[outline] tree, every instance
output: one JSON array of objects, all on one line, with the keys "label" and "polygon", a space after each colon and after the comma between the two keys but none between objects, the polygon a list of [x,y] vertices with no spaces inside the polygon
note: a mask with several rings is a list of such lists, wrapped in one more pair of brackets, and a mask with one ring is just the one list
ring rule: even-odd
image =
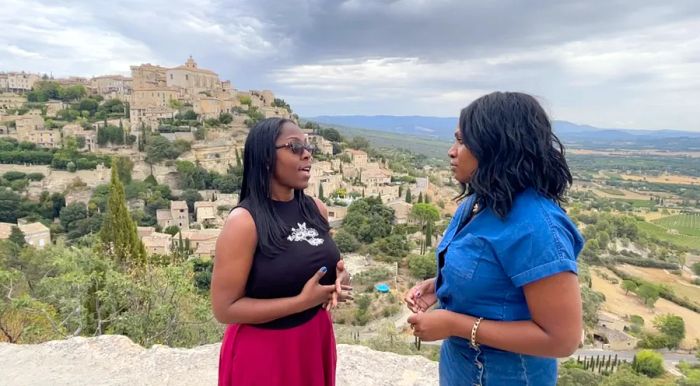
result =
[{"label": "tree", "polygon": [[340,229],[334,236],[334,240],[339,249],[343,253],[348,253],[355,252],[360,246],[360,244],[355,237],[350,233],[344,229]]},{"label": "tree", "polygon": [[321,128],[318,132],[322,137],[329,141],[334,142],[339,142],[343,141],[343,138],[341,134],[334,128]]},{"label": "tree", "polygon": [[109,256],[113,257],[118,262],[122,264],[134,264],[139,265],[145,262],[146,256],[144,245],[138,237],[136,229],[136,225],[131,218],[130,214],[126,206],[124,189],[117,172],[117,168],[112,168],[109,199],[107,207],[107,212],[100,231],[99,235],[103,248]]},{"label": "tree", "polygon": [[207,170],[189,161],[176,161],[176,168],[180,176],[180,187],[183,189],[188,189],[203,190],[211,187],[212,181],[212,176]]},{"label": "tree", "polygon": [[242,165],[242,163],[240,155],[238,148],[236,148],[235,151],[236,162],[236,166],[241,167]]},{"label": "tree", "polygon": [[435,277],[436,273],[436,265],[435,258],[431,255],[427,255],[410,255],[408,258],[408,266],[410,271],[413,276],[419,279],[425,279]]},{"label": "tree", "polygon": [[198,118],[198,114],[197,114],[192,110],[190,109],[181,114],[180,115],[180,119],[187,120],[197,120]]},{"label": "tree", "polygon": [[417,220],[422,227],[429,223],[437,221],[440,217],[438,209],[431,204],[423,203],[416,203],[411,209],[410,215],[412,219]]},{"label": "tree", "polygon": [[692,265],[692,269],[695,274],[700,276],[700,262],[697,262]]},{"label": "tree", "polygon": [[426,226],[424,234],[425,234],[425,238],[423,254],[424,253],[432,246],[432,233],[433,223],[429,222]]},{"label": "tree", "polygon": [[629,291],[633,291],[634,292],[637,288],[637,283],[631,280],[623,280],[622,285],[623,289],[627,292],[625,292],[626,296],[629,292]]},{"label": "tree", "polygon": [[86,144],[86,138],[83,136],[78,136],[74,139],[76,139],[76,143],[78,148],[81,149],[85,148]]},{"label": "tree", "polygon": [[373,242],[377,239],[389,236],[391,232],[394,221],[394,210],[383,205],[379,199],[375,197],[369,197],[356,200],[350,206],[343,222],[343,228],[355,236],[360,241],[368,244]]},{"label": "tree", "polygon": [[368,150],[370,146],[370,145],[369,141],[365,138],[360,136],[355,136],[348,144],[349,147],[353,149],[360,150]]},{"label": "tree", "polygon": [[649,307],[653,307],[655,303],[660,296],[659,289],[655,286],[645,283],[638,287],[636,292],[643,300],[645,304]]},{"label": "tree", "polygon": [[20,214],[20,210],[21,198],[18,194],[10,190],[0,189],[0,222],[16,223],[18,218]]},{"label": "tree", "polygon": [[410,188],[407,188],[406,191],[405,201],[408,203],[412,203],[411,191]]},{"label": "tree", "polygon": [[129,184],[132,180],[132,174],[134,163],[130,158],[126,157],[117,157],[112,163],[112,167],[116,167],[118,172],[120,181],[124,184]]},{"label": "tree", "polygon": [[16,226],[12,226],[11,231],[9,238],[9,240],[21,248],[27,245],[25,238],[25,234]]},{"label": "tree", "polygon": [[204,200],[200,193],[196,190],[190,189],[184,191],[180,197],[180,199],[186,201],[188,206],[188,211],[191,213],[195,212],[194,211],[194,204],[196,201],[200,201]]},{"label": "tree", "polygon": [[152,136],[148,139],[145,147],[146,155],[145,161],[151,164],[155,164],[160,162],[165,159],[169,158],[171,153],[171,143],[163,136],[158,135],[156,136]]},{"label": "tree", "polygon": [[88,111],[90,116],[93,116],[96,112],[98,108],[98,102],[91,98],[85,98],[80,101],[80,102],[78,106],[78,110],[81,111]]},{"label": "tree", "polygon": [[651,377],[658,377],[664,373],[663,362],[663,357],[656,351],[644,349],[646,350],[641,350],[635,355],[633,365],[633,370],[638,373]]},{"label": "tree", "polygon": [[78,221],[88,218],[88,213],[85,204],[77,202],[75,202],[61,209],[59,216],[60,221],[63,228],[68,232],[72,232],[78,228]]},{"label": "tree", "polygon": [[558,375],[557,386],[580,386],[599,385],[603,378],[602,375],[586,370],[580,368],[561,366]]},{"label": "tree", "polygon": [[69,102],[79,100],[87,95],[85,87],[81,85],[74,85],[61,89],[59,85],[60,92],[58,96],[51,98],[54,99],[60,99],[66,102]]},{"label": "tree", "polygon": [[[651,380],[645,376],[638,374],[627,366],[623,366],[611,375],[604,378],[600,386],[651,386],[652,384]],[[595,383],[583,383],[579,385],[581,386],[595,385]]]},{"label": "tree", "polygon": [[26,178],[27,174],[22,172],[16,171],[9,171],[5,173],[4,173],[2,177],[6,180],[8,181],[12,181]]},{"label": "tree", "polygon": [[157,181],[153,175],[151,174],[149,174],[144,180],[145,183],[151,186],[155,186],[158,185]]},{"label": "tree", "polygon": [[319,197],[317,197],[321,200],[324,200],[324,198],[323,183],[319,184]]},{"label": "tree", "polygon": [[180,228],[179,227],[175,225],[168,226],[170,227],[165,228],[164,233],[171,234],[169,235],[174,236],[180,232]]},{"label": "tree", "polygon": [[667,348],[671,349],[675,349],[679,347],[680,343],[685,337],[686,332],[684,320],[678,316],[670,314],[658,316],[654,321],[655,327],[663,334],[667,337]]},{"label": "tree", "polygon": [[373,245],[382,253],[388,257],[391,262],[397,261],[406,256],[410,251],[410,247],[407,239],[405,235],[397,234],[392,234],[388,236],[380,239]]},{"label": "tree", "polygon": [[422,192],[419,192],[419,194],[418,198],[417,203],[423,203],[423,197]]},{"label": "tree", "polygon": [[219,122],[222,124],[229,124],[233,122],[233,116],[229,113],[221,113],[219,117]]}]

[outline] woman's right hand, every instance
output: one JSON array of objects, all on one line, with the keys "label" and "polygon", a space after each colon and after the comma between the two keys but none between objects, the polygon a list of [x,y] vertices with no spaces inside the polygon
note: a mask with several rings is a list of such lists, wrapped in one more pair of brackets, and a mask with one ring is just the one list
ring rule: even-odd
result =
[{"label": "woman's right hand", "polygon": [[319,283],[320,279],[324,276],[327,271],[327,267],[323,267],[313,275],[306,283],[303,288],[301,293],[298,296],[304,310],[329,302],[332,298],[333,293],[336,289],[336,285],[322,285]]},{"label": "woman's right hand", "polygon": [[418,283],[412,288],[406,292],[404,300],[411,311],[415,313],[419,312],[425,312],[437,302],[437,299],[435,291],[435,278],[431,278]]}]

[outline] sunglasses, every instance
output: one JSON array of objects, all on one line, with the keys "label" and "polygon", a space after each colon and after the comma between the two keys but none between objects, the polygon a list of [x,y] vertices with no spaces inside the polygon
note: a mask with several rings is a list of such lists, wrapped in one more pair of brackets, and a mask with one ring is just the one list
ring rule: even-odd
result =
[{"label": "sunglasses", "polygon": [[276,149],[289,148],[292,152],[292,153],[297,155],[302,156],[305,150],[312,154],[313,154],[316,149],[316,146],[312,144],[307,144],[299,142],[290,142],[285,144],[276,146]]}]

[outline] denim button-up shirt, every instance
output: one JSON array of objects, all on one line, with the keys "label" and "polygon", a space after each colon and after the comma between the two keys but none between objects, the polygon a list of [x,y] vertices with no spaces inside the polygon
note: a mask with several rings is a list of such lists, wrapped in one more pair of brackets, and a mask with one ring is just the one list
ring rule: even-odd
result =
[{"label": "denim button-up shirt", "polygon": [[[584,241],[575,225],[555,202],[531,190],[527,190],[516,196],[511,210],[503,220],[488,207],[474,215],[470,222],[458,229],[459,224],[472,208],[474,197],[468,197],[458,209],[436,250],[438,269],[436,292],[440,307],[451,311],[497,321],[531,320],[522,286],[567,270],[577,274],[576,258],[583,247]],[[551,385],[556,384],[556,360],[506,352],[482,345],[479,349],[472,349],[464,338],[452,337],[443,342],[440,367],[441,384],[448,385],[476,384]]]}]

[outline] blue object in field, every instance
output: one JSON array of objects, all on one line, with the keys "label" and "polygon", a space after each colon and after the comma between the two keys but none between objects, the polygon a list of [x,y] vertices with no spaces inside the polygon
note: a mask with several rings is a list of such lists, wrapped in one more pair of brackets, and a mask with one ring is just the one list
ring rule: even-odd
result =
[{"label": "blue object in field", "polygon": [[388,293],[390,289],[390,288],[388,285],[384,283],[380,283],[380,284],[375,285],[375,289],[379,292],[384,293]]}]

